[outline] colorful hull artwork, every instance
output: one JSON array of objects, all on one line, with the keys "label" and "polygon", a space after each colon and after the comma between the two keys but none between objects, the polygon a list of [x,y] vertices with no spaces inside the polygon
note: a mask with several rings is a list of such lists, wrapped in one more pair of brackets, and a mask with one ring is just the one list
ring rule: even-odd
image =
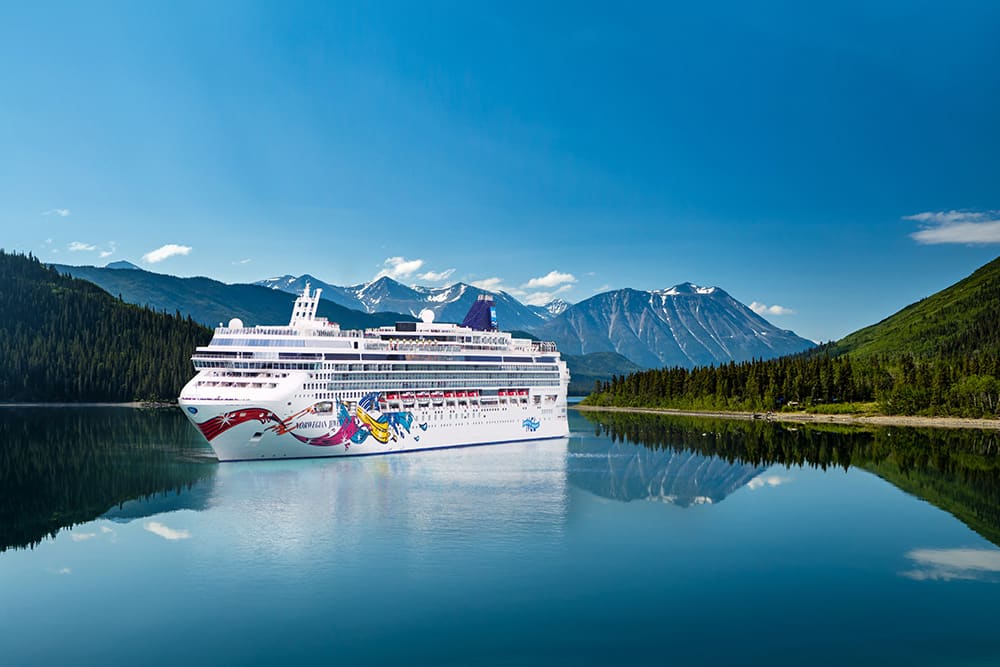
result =
[{"label": "colorful hull artwork", "polygon": [[[403,411],[382,413],[377,409],[379,393],[369,393],[359,400],[354,415],[350,414],[349,407],[343,402],[336,402],[336,421],[332,420],[333,414],[333,403],[328,401],[314,404],[284,419],[269,410],[260,408],[244,408],[228,412],[197,424],[198,428],[209,442],[235,426],[256,420],[267,427],[263,431],[272,431],[277,435],[288,434],[305,444],[318,447],[327,447],[343,445],[348,449],[351,443],[361,444],[370,437],[383,444],[405,439],[409,434],[414,417],[412,413]],[[332,426],[324,435],[309,437],[295,431],[305,426],[314,427],[316,418],[330,418]]]}]

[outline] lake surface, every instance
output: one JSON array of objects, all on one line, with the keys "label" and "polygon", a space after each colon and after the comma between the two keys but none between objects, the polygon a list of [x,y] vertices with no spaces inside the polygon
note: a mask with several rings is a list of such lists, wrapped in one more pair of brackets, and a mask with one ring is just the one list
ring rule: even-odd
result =
[{"label": "lake surface", "polygon": [[791,428],[775,424],[572,413],[570,439],[349,459],[217,464],[178,410],[2,408],[0,420],[0,659],[5,665],[208,664],[386,664],[885,665],[1000,665],[1000,459],[997,433]]}]

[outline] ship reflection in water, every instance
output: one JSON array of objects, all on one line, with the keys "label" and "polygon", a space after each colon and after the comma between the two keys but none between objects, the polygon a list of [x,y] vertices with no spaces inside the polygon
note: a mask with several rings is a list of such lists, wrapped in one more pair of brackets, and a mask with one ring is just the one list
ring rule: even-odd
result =
[{"label": "ship reflection in water", "polygon": [[548,534],[556,539],[566,516],[566,481],[565,466],[568,438],[564,438],[364,457],[219,464],[215,478],[216,494],[220,499],[215,522],[228,525],[233,539],[268,553],[314,552],[317,547],[341,554],[342,559],[358,551],[365,536],[377,526],[383,540],[398,540],[411,547],[444,534],[460,540],[465,536],[474,541],[520,533]]},{"label": "ship reflection in water", "polygon": [[[761,655],[774,665],[995,664],[1000,655],[994,625],[1000,610],[1000,464],[997,433],[809,428],[789,429],[778,424],[570,414],[570,438],[368,457],[218,464],[179,411],[0,409],[0,636],[5,664],[175,664],[196,659],[209,664],[394,664],[734,664]],[[851,641],[830,642],[829,628]]]}]

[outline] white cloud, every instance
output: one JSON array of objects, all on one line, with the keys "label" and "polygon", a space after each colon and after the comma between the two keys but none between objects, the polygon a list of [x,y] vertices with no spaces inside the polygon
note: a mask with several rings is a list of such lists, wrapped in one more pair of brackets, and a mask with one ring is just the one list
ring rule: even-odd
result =
[{"label": "white cloud", "polygon": [[1000,243],[1000,211],[974,212],[952,210],[940,212],[924,212],[902,217],[903,219],[920,223],[924,228],[909,235],[917,242],[923,244],[987,244]]},{"label": "white cloud", "polygon": [[471,282],[470,284],[476,287],[487,291],[491,291],[495,292],[503,289],[503,278],[495,277],[485,279]]},{"label": "white cloud", "polygon": [[760,315],[778,315],[776,316],[795,314],[795,310],[776,304],[769,306],[765,304],[754,301],[749,306],[751,310]]},{"label": "white cloud", "polygon": [[594,294],[597,294],[609,291],[611,288],[610,284],[604,284],[594,290]]},{"label": "white cloud", "polygon": [[67,217],[71,215],[70,209],[66,208],[54,208],[56,209],[51,209],[42,213],[43,216],[55,215],[59,217]]},{"label": "white cloud", "polygon": [[375,277],[377,279],[386,276],[397,280],[406,278],[417,272],[425,262],[421,259],[408,260],[400,256],[386,258],[381,267],[383,267]]},{"label": "white cloud", "polygon": [[114,533],[113,529],[107,526],[101,526],[100,531],[105,534]]},{"label": "white cloud", "polygon": [[85,541],[96,537],[98,535],[95,533],[81,533],[73,532],[69,535],[73,541],[78,542]]},{"label": "white cloud", "polygon": [[915,569],[901,573],[902,575],[915,580],[969,580],[976,579],[994,582],[1000,581],[1000,550],[996,549],[964,548],[938,549],[914,549],[905,555],[914,562]]},{"label": "white cloud", "polygon": [[108,245],[108,249],[100,251],[99,256],[103,258],[109,257],[115,253],[117,248],[115,242],[111,241]]},{"label": "white cloud", "polygon": [[251,262],[251,258],[246,258],[241,260],[235,261],[232,262],[233,265],[245,265]]},{"label": "white cloud", "polygon": [[152,521],[144,524],[144,529],[167,540],[175,540],[188,539],[192,536],[187,529],[172,529],[159,522]]},{"label": "white cloud", "polygon": [[572,284],[578,280],[572,274],[566,273],[562,273],[554,270],[544,276],[531,279],[521,287],[528,289],[551,288],[564,284]]},{"label": "white cloud", "polygon": [[442,282],[446,280],[454,273],[455,269],[451,268],[440,272],[428,271],[417,276],[420,280],[430,282]]},{"label": "white cloud", "polygon": [[94,245],[85,243],[77,241],[73,241],[67,245],[67,249],[72,252],[85,251],[93,251],[98,248]]},{"label": "white cloud", "polygon": [[903,219],[925,223],[942,224],[953,224],[963,222],[975,222],[985,218],[986,214],[982,212],[966,212],[953,210],[945,212],[924,212],[903,217]]},{"label": "white cloud", "polygon": [[170,257],[180,255],[187,256],[191,251],[193,247],[175,244],[167,244],[158,248],[143,255],[142,260],[148,263],[158,263]]},{"label": "white cloud", "polygon": [[749,481],[746,485],[749,489],[754,490],[766,487],[775,487],[792,481],[792,478],[773,475],[767,476],[759,476]]},{"label": "white cloud", "polygon": [[56,571],[57,574],[62,575],[68,575],[72,573],[72,569],[68,567],[63,567]]}]

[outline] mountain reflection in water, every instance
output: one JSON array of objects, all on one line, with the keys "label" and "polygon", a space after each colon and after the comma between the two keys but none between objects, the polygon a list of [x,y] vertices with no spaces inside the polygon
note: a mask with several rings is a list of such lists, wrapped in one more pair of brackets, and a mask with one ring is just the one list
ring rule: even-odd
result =
[{"label": "mountain reflection in water", "polygon": [[[716,502],[740,486],[739,482],[754,484],[755,477],[771,465],[856,468],[871,472],[901,489],[948,512],[994,544],[1000,545],[1000,432],[961,429],[865,428],[828,425],[786,425],[779,423],[587,411],[583,414],[593,427],[595,436],[574,439],[569,450],[573,453],[602,454],[608,480],[601,480],[596,470],[574,475],[575,463],[570,467],[570,482],[604,496],[626,500],[636,497],[662,497],[658,488],[699,489],[699,494]],[[700,474],[715,470],[707,479]]]},{"label": "mountain reflection in water", "polygon": [[680,448],[664,447],[657,448],[641,446],[605,437],[591,438],[585,436],[574,439],[570,449],[567,465],[568,482],[572,485],[603,497],[627,502],[642,499],[657,500],[684,507],[692,505],[717,503],[761,474],[768,467],[742,463],[733,463],[714,456],[708,456]]},{"label": "mountain reflection in water", "polygon": [[200,483],[210,485],[218,464],[209,450],[201,445],[183,417],[176,410],[78,407],[5,407],[0,410],[0,550],[33,546],[62,529],[105,515],[119,522],[181,508],[203,509],[207,504],[211,486],[194,487]]}]

